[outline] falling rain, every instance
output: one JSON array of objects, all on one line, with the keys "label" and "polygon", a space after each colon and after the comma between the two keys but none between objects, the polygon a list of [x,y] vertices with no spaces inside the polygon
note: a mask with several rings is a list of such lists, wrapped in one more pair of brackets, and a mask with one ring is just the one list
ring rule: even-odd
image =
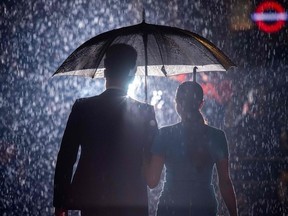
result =
[{"label": "falling rain", "polygon": [[[146,23],[172,26],[192,31],[206,38],[212,42],[234,61],[237,67],[226,72],[201,72],[196,75],[204,90],[205,98],[204,115],[210,125],[223,129],[226,133],[230,155],[230,170],[235,189],[239,215],[288,215],[288,145],[287,136],[288,130],[287,111],[288,55],[287,0],[274,1],[283,9],[259,7],[264,1],[208,0],[203,1],[173,0],[169,1],[161,0],[96,0],[92,1],[84,0],[33,0],[29,1],[19,0],[3,0],[0,4],[0,38],[0,79],[1,83],[0,90],[0,209],[1,215],[51,215],[55,211],[52,204],[53,194],[53,181],[56,159],[61,140],[72,105],[76,99],[101,93],[104,89],[104,80],[81,77],[64,76],[52,77],[52,75],[61,64],[79,45],[98,34],[117,28],[140,23],[142,19],[142,9],[146,10]],[[175,111],[174,97],[176,89],[181,82],[192,79],[190,74],[166,78],[148,77],[148,102],[154,106],[159,127],[175,123],[180,120]],[[141,101],[145,99],[143,77],[137,77],[130,87],[129,95]],[[155,214],[157,203],[165,177],[163,176],[159,186],[149,192],[150,216]],[[226,208],[216,184],[217,176],[215,172],[212,182],[215,186],[216,196],[219,204],[218,215],[228,215]],[[72,215],[80,215],[76,210]]]}]

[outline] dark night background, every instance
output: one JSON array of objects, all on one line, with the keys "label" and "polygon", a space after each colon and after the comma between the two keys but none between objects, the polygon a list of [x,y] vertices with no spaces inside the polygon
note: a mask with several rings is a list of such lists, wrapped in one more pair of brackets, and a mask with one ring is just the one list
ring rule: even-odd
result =
[{"label": "dark night background", "polygon": [[[210,124],[225,130],[229,143],[231,166],[231,176],[234,183],[239,210],[239,215],[288,215],[288,168],[287,125],[288,53],[288,34],[287,21],[280,31],[269,34],[259,30],[250,15],[263,0],[234,0],[173,0],[169,1],[159,0],[117,0],[54,0],[46,1],[2,0],[0,4],[0,86],[0,215],[52,215],[54,210],[52,206],[53,180],[56,159],[62,136],[71,107],[75,99],[101,93],[104,89],[104,80],[95,80],[79,77],[51,77],[56,70],[68,55],[81,44],[97,34],[120,27],[136,24],[142,21],[142,8],[146,9],[146,22],[183,28],[197,33],[207,38],[221,49],[235,62],[238,67],[225,73],[205,73],[197,75],[206,93],[206,104],[203,111]],[[180,76],[174,79],[153,78],[149,79],[149,102],[154,105],[159,126],[177,122],[173,101],[176,88],[181,81],[191,78],[187,76]],[[162,183],[158,188],[150,192],[151,204],[150,215],[155,214],[155,205]],[[135,97],[140,100],[144,99],[143,82],[135,90]],[[226,208],[219,196],[219,215],[227,215]],[[277,0],[288,11],[288,0]]]}]

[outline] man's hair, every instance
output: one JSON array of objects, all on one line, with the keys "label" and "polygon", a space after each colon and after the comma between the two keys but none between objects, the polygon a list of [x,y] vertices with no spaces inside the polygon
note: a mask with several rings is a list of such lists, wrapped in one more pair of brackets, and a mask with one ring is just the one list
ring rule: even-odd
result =
[{"label": "man's hair", "polygon": [[122,44],[121,43],[117,44],[114,44],[109,47],[106,53],[105,60],[104,58],[105,73],[105,77],[108,78],[128,76],[131,69],[133,69],[136,65],[137,55],[137,51],[131,46],[126,44]]}]

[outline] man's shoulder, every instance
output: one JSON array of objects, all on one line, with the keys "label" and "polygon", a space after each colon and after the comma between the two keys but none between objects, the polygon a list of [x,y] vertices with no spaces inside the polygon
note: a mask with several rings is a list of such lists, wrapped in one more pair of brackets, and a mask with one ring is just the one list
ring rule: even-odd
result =
[{"label": "man's shoulder", "polygon": [[92,106],[96,106],[94,105],[98,103],[95,101],[97,101],[99,97],[98,95],[96,96],[81,98],[76,99],[73,105],[72,109],[77,112],[81,112],[81,113],[85,112],[85,109],[87,109],[91,107]]},{"label": "man's shoulder", "polygon": [[128,101],[130,101],[132,103],[144,106],[148,105],[146,106],[152,106],[148,104],[137,99],[129,97],[128,95],[127,97]]},{"label": "man's shoulder", "polygon": [[141,102],[137,100],[131,98],[127,98],[127,109],[128,119],[132,119],[133,122],[140,122],[145,123],[149,122],[151,126],[157,126],[157,123],[155,117],[155,113],[154,108],[153,106],[146,103]]},{"label": "man's shoulder", "polygon": [[128,97],[127,98],[128,104],[139,109],[153,109],[153,106],[149,104],[139,101],[139,100]]},{"label": "man's shoulder", "polygon": [[75,104],[80,105],[80,106],[83,105],[88,104],[93,102],[93,103],[99,99],[99,95],[95,95],[97,96],[85,97],[76,99]]}]

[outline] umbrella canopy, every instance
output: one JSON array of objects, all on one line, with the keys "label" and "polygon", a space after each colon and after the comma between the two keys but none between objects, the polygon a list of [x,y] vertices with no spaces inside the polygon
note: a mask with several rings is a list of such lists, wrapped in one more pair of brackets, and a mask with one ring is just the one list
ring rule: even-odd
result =
[{"label": "umbrella canopy", "polygon": [[104,76],[104,57],[107,50],[112,44],[118,43],[122,43],[130,45],[134,47],[138,53],[137,64],[137,70],[136,75],[157,76],[169,76],[186,73],[191,73],[196,65],[198,72],[205,71],[225,71],[235,64],[219,49],[213,44],[201,36],[192,32],[178,28],[160,25],[148,24],[143,21],[142,23],[109,31],[96,36],[85,42],[70,55],[57,70],[53,75],[75,75],[88,76],[94,78],[99,78]]}]

